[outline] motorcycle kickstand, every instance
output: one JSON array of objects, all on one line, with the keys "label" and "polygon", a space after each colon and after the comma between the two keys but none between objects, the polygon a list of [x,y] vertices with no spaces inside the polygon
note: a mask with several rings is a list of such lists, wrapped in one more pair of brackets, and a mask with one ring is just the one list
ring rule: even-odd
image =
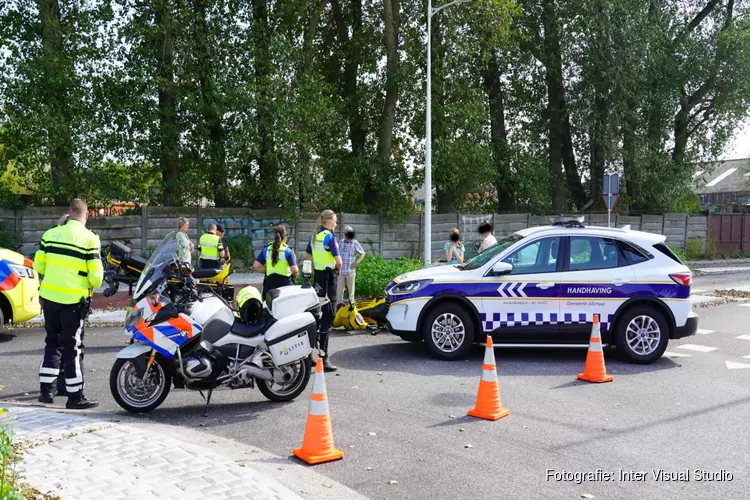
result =
[{"label": "motorcycle kickstand", "polygon": [[[214,389],[212,388],[207,391],[207,396],[204,396],[204,401],[205,399],[206,403],[204,410],[203,417],[206,418],[208,417],[208,407],[209,407],[212,395]],[[201,395],[202,397],[203,395],[202,391],[199,391]]]}]

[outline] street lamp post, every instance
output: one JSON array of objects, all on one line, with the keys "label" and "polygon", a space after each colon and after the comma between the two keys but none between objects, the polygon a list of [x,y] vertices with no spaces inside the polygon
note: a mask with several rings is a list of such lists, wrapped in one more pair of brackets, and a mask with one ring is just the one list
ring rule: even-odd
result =
[{"label": "street lamp post", "polygon": [[432,7],[432,0],[428,0],[427,23],[427,58],[426,81],[426,112],[425,173],[424,193],[425,199],[425,218],[424,239],[425,243],[424,252],[424,262],[425,266],[431,264],[431,220],[432,202],[431,157],[431,20],[433,15],[450,6],[461,3],[465,3],[472,0],[454,0],[434,9]]}]

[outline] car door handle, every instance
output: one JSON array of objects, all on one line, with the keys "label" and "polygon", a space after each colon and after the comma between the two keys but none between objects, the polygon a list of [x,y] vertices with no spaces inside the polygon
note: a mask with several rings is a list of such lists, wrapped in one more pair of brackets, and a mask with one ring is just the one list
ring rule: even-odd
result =
[{"label": "car door handle", "polygon": [[622,278],[612,279],[611,283],[617,286],[621,286],[629,283],[629,280]]},{"label": "car door handle", "polygon": [[539,283],[535,286],[538,288],[542,289],[546,289],[551,288],[555,286],[555,283],[552,283],[547,282],[543,283]]}]

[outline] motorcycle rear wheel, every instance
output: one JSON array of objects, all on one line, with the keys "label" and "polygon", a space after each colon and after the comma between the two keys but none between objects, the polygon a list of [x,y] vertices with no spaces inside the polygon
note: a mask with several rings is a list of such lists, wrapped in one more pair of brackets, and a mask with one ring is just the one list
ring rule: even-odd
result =
[{"label": "motorcycle rear wheel", "polygon": [[144,413],[152,411],[162,404],[170,392],[171,386],[171,373],[164,368],[158,361],[153,363],[144,381],[137,373],[131,359],[116,359],[110,374],[110,390],[117,404],[131,413]]},{"label": "motorcycle rear wheel", "polygon": [[286,372],[292,371],[291,379],[285,383],[272,380],[265,381],[261,380],[257,380],[258,388],[263,395],[268,399],[275,402],[286,402],[294,400],[297,397],[306,389],[311,375],[312,367],[310,357],[301,360],[296,363],[284,366],[282,369]]}]

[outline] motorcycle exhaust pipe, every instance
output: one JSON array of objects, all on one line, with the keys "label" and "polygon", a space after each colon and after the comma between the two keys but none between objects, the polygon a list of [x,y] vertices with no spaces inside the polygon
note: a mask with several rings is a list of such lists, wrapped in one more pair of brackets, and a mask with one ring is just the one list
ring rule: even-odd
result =
[{"label": "motorcycle exhaust pipe", "polygon": [[270,372],[262,369],[256,366],[250,366],[243,369],[246,373],[257,379],[263,380],[265,381],[270,380],[274,377]]}]

